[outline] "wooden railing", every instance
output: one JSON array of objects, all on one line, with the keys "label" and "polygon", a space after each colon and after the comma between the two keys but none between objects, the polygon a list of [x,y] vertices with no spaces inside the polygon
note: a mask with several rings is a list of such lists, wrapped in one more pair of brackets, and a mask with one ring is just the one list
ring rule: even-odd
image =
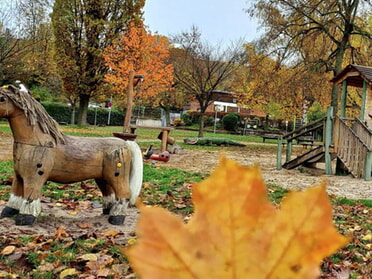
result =
[{"label": "wooden railing", "polygon": [[[312,139],[312,141],[316,141],[317,140],[322,141],[323,135],[323,131],[325,120],[325,118],[322,118],[309,124],[303,126],[299,128],[292,132],[288,133],[283,136],[283,140],[287,140],[289,142],[293,140],[302,141],[300,140],[306,141],[306,139]],[[317,138],[320,136],[322,138]]]},{"label": "wooden railing", "polygon": [[370,146],[366,145],[363,140],[370,140],[369,138],[367,139],[367,131],[364,131],[362,127],[358,124],[354,124],[355,131],[349,127],[351,125],[347,125],[346,121],[335,115],[333,129],[333,140],[334,150],[337,154],[340,159],[347,167],[352,174],[356,177],[361,178],[365,178],[365,180],[369,180],[371,175],[371,170],[372,154]]},{"label": "wooden railing", "polygon": [[355,119],[355,120],[353,123],[352,128],[353,130],[363,142],[363,143],[369,147],[369,149],[372,149],[372,131],[368,129],[368,127],[359,119]]},{"label": "wooden railing", "polygon": [[284,135],[278,141],[277,167],[277,169],[281,169],[282,165],[281,164],[281,160],[282,144],[286,142],[287,147],[286,148],[286,156],[285,163],[287,163],[291,160],[292,152],[292,147],[294,139],[298,143],[304,144],[309,143],[312,145],[314,144],[314,141],[322,142],[324,137],[324,130],[326,117],[325,117],[306,125],[299,128],[294,131]]}]

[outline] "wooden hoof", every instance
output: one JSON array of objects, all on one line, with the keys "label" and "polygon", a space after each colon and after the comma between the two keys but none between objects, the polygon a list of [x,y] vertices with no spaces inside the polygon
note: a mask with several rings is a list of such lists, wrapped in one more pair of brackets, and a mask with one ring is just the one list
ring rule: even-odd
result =
[{"label": "wooden hoof", "polygon": [[108,220],[110,224],[115,225],[122,225],[124,223],[125,217],[124,215],[118,215],[116,216],[109,216]]},{"label": "wooden hoof", "polygon": [[15,224],[19,226],[23,226],[32,225],[36,219],[36,217],[32,215],[26,214],[21,214],[17,216],[15,220]]},{"label": "wooden hoof", "polygon": [[14,217],[14,216],[19,214],[19,210],[6,206],[5,206],[1,213],[1,218],[10,218]]}]

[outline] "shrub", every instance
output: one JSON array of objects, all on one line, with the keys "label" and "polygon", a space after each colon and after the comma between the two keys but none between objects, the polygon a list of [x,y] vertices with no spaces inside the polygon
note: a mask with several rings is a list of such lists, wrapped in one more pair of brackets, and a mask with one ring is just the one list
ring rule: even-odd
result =
[{"label": "shrub", "polygon": [[183,122],[185,126],[191,126],[192,124],[192,119],[190,115],[191,114],[185,113],[183,113],[181,117]]},{"label": "shrub", "polygon": [[204,125],[205,127],[210,126],[214,126],[214,119],[213,117],[209,117],[205,116],[204,123]]},{"label": "shrub", "polygon": [[[71,108],[66,104],[50,102],[43,102],[42,104],[45,108],[48,113],[59,123],[71,123]],[[108,116],[109,110],[102,108],[97,109],[93,108],[89,108],[88,111],[87,122],[91,125],[95,124],[98,125],[107,125],[108,120]],[[123,125],[124,119],[124,112],[120,110],[113,108],[110,115],[110,126],[118,126]]]},{"label": "shrub", "polygon": [[225,129],[229,131],[235,131],[238,129],[241,118],[241,117],[239,114],[235,113],[230,113],[226,115],[222,118],[222,122],[224,129]]}]

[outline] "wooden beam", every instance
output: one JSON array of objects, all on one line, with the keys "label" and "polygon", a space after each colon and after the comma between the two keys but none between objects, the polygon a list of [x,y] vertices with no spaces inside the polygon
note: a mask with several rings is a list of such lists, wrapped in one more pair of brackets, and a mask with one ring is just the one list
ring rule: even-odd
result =
[{"label": "wooden beam", "polygon": [[347,80],[345,80],[344,79],[342,88],[341,103],[341,115],[339,116],[344,117],[345,117],[346,113],[346,108],[347,92]]},{"label": "wooden beam", "polygon": [[372,152],[368,152],[366,156],[365,171],[365,175],[364,179],[365,181],[369,181],[371,180],[372,164]]},{"label": "wooden beam", "polygon": [[283,138],[281,135],[278,139],[277,157],[277,170],[281,170],[282,168],[282,158]]},{"label": "wooden beam", "polygon": [[367,92],[367,83],[364,79],[363,81],[362,97],[362,101],[360,115],[360,120],[363,121],[364,121],[365,113],[366,102]]},{"label": "wooden beam", "polygon": [[329,107],[327,110],[327,114],[325,132],[324,150],[325,154],[325,171],[327,175],[331,175],[332,174],[332,170],[331,163],[332,160],[330,152],[330,146],[332,142],[332,129],[333,131],[332,123],[333,107]]}]

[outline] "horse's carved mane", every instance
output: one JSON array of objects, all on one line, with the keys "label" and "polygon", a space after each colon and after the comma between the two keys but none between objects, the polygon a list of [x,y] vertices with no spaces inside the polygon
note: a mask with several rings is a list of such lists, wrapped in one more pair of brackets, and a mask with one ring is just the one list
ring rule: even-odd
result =
[{"label": "horse's carved mane", "polygon": [[43,133],[51,135],[55,139],[56,143],[60,143],[64,144],[65,142],[64,136],[60,130],[57,122],[48,114],[43,106],[28,92],[19,89],[11,85],[6,87],[0,88],[0,93],[11,99],[15,106],[23,110],[30,126],[39,125]]}]

